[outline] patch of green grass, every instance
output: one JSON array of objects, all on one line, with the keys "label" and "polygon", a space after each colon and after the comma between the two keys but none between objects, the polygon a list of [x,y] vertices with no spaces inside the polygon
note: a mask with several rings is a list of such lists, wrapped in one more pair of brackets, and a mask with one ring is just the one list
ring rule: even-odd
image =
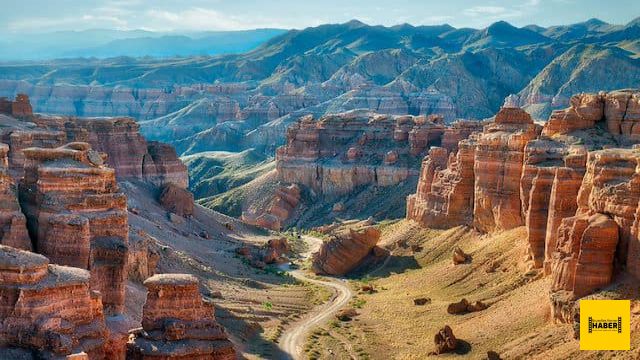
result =
[{"label": "patch of green grass", "polygon": [[273,306],[272,302],[267,301],[262,304],[264,308],[268,310],[272,310]]}]

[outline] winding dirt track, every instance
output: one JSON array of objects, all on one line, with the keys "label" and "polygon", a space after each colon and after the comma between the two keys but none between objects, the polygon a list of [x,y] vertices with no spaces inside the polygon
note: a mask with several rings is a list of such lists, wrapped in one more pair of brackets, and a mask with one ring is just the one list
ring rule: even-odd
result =
[{"label": "winding dirt track", "polygon": [[[315,308],[283,333],[280,339],[279,345],[282,351],[288,355],[285,359],[304,359],[302,351],[309,332],[314,328],[321,325],[330,319],[339,310],[349,302],[353,295],[351,290],[346,282],[340,279],[326,278],[319,280],[307,277],[301,270],[290,271],[291,275],[300,280],[331,288],[333,295],[329,301]],[[304,257],[308,257],[319,248],[323,240],[304,235],[303,239],[312,245],[307,253],[303,254]]]}]

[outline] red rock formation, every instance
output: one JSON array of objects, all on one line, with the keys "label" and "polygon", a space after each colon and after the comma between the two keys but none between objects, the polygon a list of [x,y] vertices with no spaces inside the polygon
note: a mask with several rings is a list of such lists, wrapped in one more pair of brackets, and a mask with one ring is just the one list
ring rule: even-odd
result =
[{"label": "red rock formation", "polygon": [[417,175],[417,171],[412,168],[412,162],[430,146],[440,143],[445,128],[439,117],[409,116],[391,116],[359,111],[353,111],[345,113],[324,116],[317,120],[310,116],[303,117],[287,129],[287,144],[277,150],[276,154],[278,179],[283,182],[304,185],[321,195],[336,196],[352,193],[357,187],[369,185],[388,186],[397,184]]},{"label": "red rock formation", "polygon": [[348,232],[336,234],[331,240],[324,242],[320,249],[313,257],[313,269],[316,274],[324,274],[340,276],[346,274],[358,266],[377,244],[380,236],[380,231],[374,227],[368,227],[357,229],[349,229]]},{"label": "red rock formation", "polygon": [[179,359],[183,360],[200,359],[231,360],[236,358],[235,351],[224,330],[217,322],[214,317],[212,304],[203,302],[198,289],[198,280],[194,276],[185,274],[159,274],[147,279],[144,283],[148,290],[146,302],[143,309],[142,329],[135,332],[127,347],[127,359],[135,360],[140,359]]},{"label": "red rock formation", "polygon": [[193,215],[194,203],[194,197],[192,193],[185,189],[173,183],[170,183],[164,187],[159,197],[160,204],[168,211],[183,217],[187,217]]},{"label": "red rock formation", "polygon": [[614,135],[622,135],[636,140],[640,139],[640,92],[633,90],[619,90],[607,93],[603,92],[596,94],[581,94],[573,96],[570,101],[570,107],[563,110],[554,111],[544,128],[543,134],[549,136],[556,134],[567,134],[576,130],[593,128],[597,122],[604,121],[608,132]]},{"label": "red rock formation", "polygon": [[38,358],[59,358],[84,352],[92,359],[105,359],[105,340],[108,335],[102,310],[100,294],[90,290],[89,280],[90,276],[86,270],[55,265],[50,265],[46,257],[36,254],[0,245],[0,320],[0,357],[3,348],[8,346],[32,350]]},{"label": "red rock formation", "polygon": [[32,250],[31,241],[27,232],[26,219],[20,208],[13,179],[9,176],[7,167],[8,163],[7,154],[10,148],[5,144],[0,144],[0,162],[3,164],[0,167],[0,244],[14,247],[25,250]]},{"label": "red rock formation", "polygon": [[53,148],[66,144],[66,137],[64,132],[58,131],[44,131],[35,129],[33,130],[17,130],[9,131],[3,134],[3,140],[9,147],[8,159],[10,174],[16,178],[21,178],[24,174],[24,157],[23,150],[30,147]]},{"label": "red rock formation", "polygon": [[[565,217],[574,216],[577,207],[576,198],[584,172],[587,151],[583,146],[568,146],[563,143],[544,139],[530,141],[525,148],[524,163],[520,186],[522,209],[528,234],[529,256],[533,261],[535,267],[541,267],[550,257],[555,248],[555,237],[560,220]],[[559,181],[564,181],[573,178],[573,182],[559,184]],[[553,230],[548,231],[547,227],[550,223]]]},{"label": "red rock formation", "polygon": [[160,187],[171,182],[185,189],[188,185],[188,177],[186,166],[179,160],[174,149],[169,145],[157,142],[147,142],[139,131],[139,125],[131,118],[86,118],[64,117],[49,117],[39,116],[32,119],[40,128],[52,131],[64,131],[66,135],[66,142],[73,142],[77,141],[90,143],[94,149],[107,154],[107,163],[116,170],[116,176],[122,180],[131,179],[148,181]]},{"label": "red rock formation", "polygon": [[474,227],[481,231],[507,230],[524,224],[520,198],[520,184],[525,145],[539,134],[540,127],[534,124],[530,116],[523,110],[516,108],[502,108],[495,118],[495,122],[485,126],[483,133],[479,136],[475,152],[474,172],[475,176],[474,215]]},{"label": "red rock formation", "polygon": [[295,184],[292,184],[288,186],[281,186],[277,188],[272,200],[269,205],[268,209],[263,213],[258,215],[247,212],[243,212],[241,218],[242,221],[248,224],[258,226],[276,231],[281,229],[283,225],[291,216],[300,202],[301,194],[301,190],[299,186]]},{"label": "red rock formation", "polygon": [[446,325],[441,329],[436,334],[434,338],[435,349],[434,353],[437,355],[441,354],[455,351],[457,347],[457,340],[453,333],[452,329],[447,325]]},{"label": "red rock formation", "polygon": [[483,128],[483,123],[476,121],[464,121],[460,120],[462,121],[457,121],[445,128],[444,133],[442,138],[442,142],[441,146],[448,150],[451,154],[457,152],[458,148],[458,143],[462,140],[469,138],[470,135],[474,133],[478,133],[482,132]]},{"label": "red rock formation", "polygon": [[16,117],[25,117],[33,115],[33,111],[30,102],[29,97],[25,94],[17,94],[15,101],[12,104],[11,114]]},{"label": "red rock formation", "polygon": [[130,233],[129,246],[129,252],[127,268],[128,272],[128,278],[133,281],[142,282],[156,273],[158,263],[160,259],[159,248],[155,240],[143,231],[139,231]]},{"label": "red rock formation", "polygon": [[556,134],[566,134],[576,130],[593,128],[596,122],[602,120],[604,108],[603,94],[580,94],[572,97],[570,101],[570,107],[566,109],[554,111],[545,125],[542,134],[549,136]]},{"label": "red rock formation", "polygon": [[585,170],[587,155],[586,150],[581,147],[572,148],[570,153],[564,157],[565,167],[561,167],[556,170],[549,200],[545,240],[544,270],[547,275],[551,273],[551,262],[557,243],[558,229],[561,223],[562,219],[573,216],[576,212],[577,208],[577,196],[581,185]]},{"label": "red rock formation", "polygon": [[187,168],[178,157],[174,148],[170,145],[155,141],[150,141],[147,147],[147,154],[144,155],[143,166],[143,179],[159,186],[172,183],[178,186],[187,189],[189,182]]},{"label": "red rock formation", "polygon": [[25,94],[17,94],[15,101],[11,101],[4,97],[0,97],[0,113],[10,115],[17,117],[28,117],[33,115],[33,111],[30,102],[29,97]]},{"label": "red rock formation", "polygon": [[408,197],[407,202],[407,218],[415,220],[424,226],[439,228],[446,228],[463,224],[471,225],[472,221],[474,188],[474,180],[473,167],[475,148],[474,140],[460,141],[459,149],[455,157],[449,161],[449,165],[445,167],[447,163],[446,151],[442,148],[431,148],[429,157],[425,158],[421,175],[419,180],[417,193]]},{"label": "red rock formation", "polygon": [[578,208],[577,215],[588,215],[596,213],[608,214],[619,226],[620,241],[616,255],[618,264],[622,266],[626,265],[627,269],[634,275],[640,275],[640,246],[637,238],[632,238],[631,229],[635,220],[635,214],[640,198],[640,176],[637,172],[637,168],[640,161],[640,150],[624,149],[609,149],[590,152],[587,163],[587,169],[577,198]]},{"label": "red rock formation", "polygon": [[48,257],[57,264],[73,266],[91,270],[91,288],[101,292],[106,313],[110,315],[122,312],[124,305],[124,290],[126,275],[128,224],[125,195],[118,190],[114,170],[101,165],[102,157],[86,143],[71,143],[66,146],[54,149],[30,148],[24,150],[26,160],[24,178],[20,186],[21,203],[27,218],[31,234],[33,235],[36,251]]},{"label": "red rock formation", "polygon": [[559,229],[556,250],[551,263],[553,278],[553,283],[551,289],[551,300],[554,319],[564,322],[573,322],[573,301],[609,284],[613,274],[613,262],[619,235],[617,224],[608,216],[597,213],[591,216],[584,215],[563,219]]}]

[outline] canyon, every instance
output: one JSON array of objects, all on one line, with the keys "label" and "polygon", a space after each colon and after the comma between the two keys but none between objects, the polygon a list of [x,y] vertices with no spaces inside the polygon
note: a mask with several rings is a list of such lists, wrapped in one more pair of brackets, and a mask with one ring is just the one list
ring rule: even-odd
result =
[{"label": "canyon", "polygon": [[[127,195],[120,189],[120,184],[135,182],[154,189],[170,212],[185,216],[193,215],[193,197],[187,190],[188,174],[172,147],[154,142],[147,143],[134,120],[125,118],[88,119],[71,117],[50,117],[31,114],[28,96],[20,95],[7,115],[16,117],[3,119],[2,138],[8,141],[1,146],[2,236],[0,243],[0,292],[2,296],[0,330],[0,358],[77,358],[96,359],[209,357],[223,359],[235,358],[235,351],[224,330],[215,320],[212,306],[201,301],[197,279],[184,275],[162,275],[156,284],[153,277],[159,256],[137,237],[131,244]],[[133,315],[126,302],[129,275],[139,281],[151,276],[143,320],[144,333],[130,347],[133,355],[127,356],[127,344]],[[144,341],[157,341],[156,331],[160,331],[161,338],[173,341],[161,354],[149,350]],[[202,344],[192,355],[184,354],[182,347]],[[153,325],[147,326],[146,317],[154,318]],[[180,325],[173,321],[177,318],[184,320]],[[192,327],[184,335],[185,324]],[[179,197],[182,191],[192,196]],[[189,311],[183,306],[193,304]]]},{"label": "canyon", "polygon": [[407,217],[426,227],[448,228],[460,225],[470,226],[484,233],[499,232],[525,226],[527,233],[527,254],[532,266],[552,278],[550,300],[553,318],[562,322],[574,322],[575,300],[604,288],[623,272],[638,276],[638,241],[635,226],[639,207],[637,183],[638,149],[636,144],[640,139],[635,133],[635,125],[638,121],[638,101],[640,93],[631,89],[593,94],[578,94],[571,98],[570,107],[553,112],[544,126],[534,124],[529,114],[517,107],[504,106],[493,121],[485,124],[483,130],[460,142],[456,153],[437,147],[431,148],[424,161],[416,193],[407,199]]}]

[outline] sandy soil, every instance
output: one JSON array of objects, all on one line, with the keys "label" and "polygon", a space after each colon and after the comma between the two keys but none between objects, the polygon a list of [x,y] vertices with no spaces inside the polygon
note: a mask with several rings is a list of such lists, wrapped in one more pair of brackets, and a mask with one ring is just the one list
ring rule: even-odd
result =
[{"label": "sandy soil", "polygon": [[[295,323],[286,329],[279,340],[280,347],[287,355],[287,359],[304,359],[303,348],[310,331],[325,323],[350,301],[353,295],[350,287],[344,280],[325,277],[319,280],[306,272],[302,270],[294,270],[289,273],[300,281],[309,282],[321,286],[331,288],[333,295],[329,301],[315,308]],[[308,258],[318,250],[324,240],[308,236],[302,236],[307,243],[312,244],[307,252],[303,254],[303,259]]]},{"label": "sandy soil", "polygon": [[[359,314],[352,322],[334,322],[312,333],[306,346],[310,359],[405,359],[452,358],[485,359],[488,350],[496,351],[505,359],[552,359],[597,358],[640,359],[640,334],[632,335],[632,352],[579,352],[579,341],[574,339],[571,325],[551,323],[548,298],[549,278],[542,278],[537,271],[532,271],[525,260],[526,230],[522,228],[491,235],[481,235],[467,228],[460,227],[444,231],[423,229],[408,220],[384,228],[382,243],[394,253],[384,268],[376,272],[377,277],[356,279],[354,289],[366,282],[378,289],[374,294],[358,293],[350,304],[357,305]],[[461,343],[456,353],[437,356],[429,355],[434,348],[433,336],[443,325],[450,325]],[[446,312],[447,305],[463,298],[473,301],[480,300],[490,305],[487,310],[461,315],[451,315]],[[596,297],[639,299],[637,285],[623,279]],[[451,250],[457,245],[473,256],[472,263],[454,266],[451,260]],[[431,302],[423,306],[414,305],[413,298],[428,297]],[[640,315],[632,314],[632,328],[640,329]],[[639,300],[632,300],[632,308],[640,309]],[[486,271],[492,261],[496,263],[495,271]]]},{"label": "sandy soil", "polygon": [[[261,246],[276,235],[244,224],[234,219],[198,206],[193,217],[189,219],[170,217],[155,200],[156,194],[142,183],[123,183],[121,186],[128,196],[130,232],[142,232],[153,239],[160,250],[161,259],[158,268],[158,273],[191,273],[201,278],[201,290],[206,299],[214,303],[217,319],[228,331],[232,340],[241,351],[241,357],[249,359],[270,359],[286,357],[275,342],[288,322],[292,322],[324,300],[324,290],[318,286],[307,282],[303,283],[276,269],[259,270],[250,266],[235,254],[235,249],[241,246]],[[139,323],[145,298],[145,291],[142,285],[130,282],[127,288],[127,315],[134,327]],[[209,235],[209,239],[199,236],[204,231]]]}]

